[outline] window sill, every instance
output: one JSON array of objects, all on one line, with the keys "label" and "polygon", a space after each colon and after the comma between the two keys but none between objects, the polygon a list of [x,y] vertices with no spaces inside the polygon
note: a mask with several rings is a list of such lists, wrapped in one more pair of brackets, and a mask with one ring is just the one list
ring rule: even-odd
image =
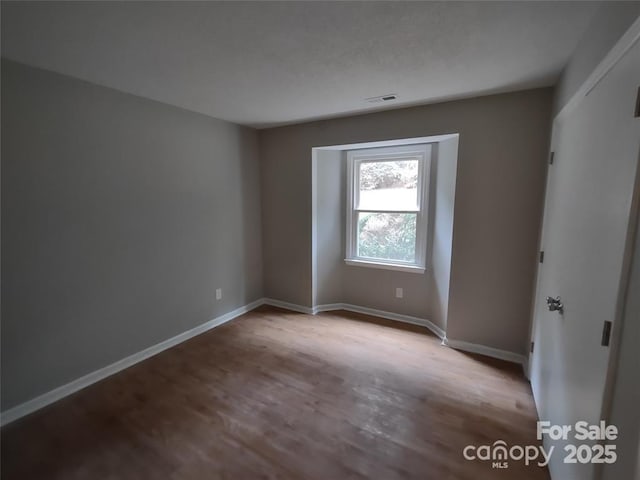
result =
[{"label": "window sill", "polygon": [[345,259],[345,263],[351,266],[355,266],[373,268],[408,272],[413,273],[422,274],[425,272],[425,268],[423,267],[411,265],[402,265],[398,264],[377,262],[361,260],[349,259]]}]

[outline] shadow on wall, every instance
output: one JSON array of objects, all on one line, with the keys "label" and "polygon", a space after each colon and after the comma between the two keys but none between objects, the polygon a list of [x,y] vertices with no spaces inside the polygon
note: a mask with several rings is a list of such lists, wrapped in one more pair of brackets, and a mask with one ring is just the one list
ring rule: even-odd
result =
[{"label": "shadow on wall", "polygon": [[[312,227],[313,244],[312,251],[313,307],[325,310],[328,305],[345,304],[374,309],[412,317],[427,324],[432,323],[446,332],[451,272],[454,210],[459,135],[453,134],[437,136],[314,148],[312,154],[312,174],[313,194]],[[345,263],[347,199],[347,151],[358,149],[406,145],[410,144],[430,144],[432,148],[430,183],[428,187],[427,258],[425,273],[417,273],[349,265]],[[402,298],[396,298],[396,288],[403,288]]]}]

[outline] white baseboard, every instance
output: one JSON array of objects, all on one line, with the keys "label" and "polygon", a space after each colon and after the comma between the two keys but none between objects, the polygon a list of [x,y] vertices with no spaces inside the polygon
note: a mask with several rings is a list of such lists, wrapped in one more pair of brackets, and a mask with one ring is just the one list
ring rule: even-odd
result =
[{"label": "white baseboard", "polygon": [[442,340],[442,344],[458,350],[480,354],[486,356],[519,364],[525,366],[527,360],[525,356],[512,352],[463,341],[448,339],[444,330],[427,319],[394,313],[361,306],[344,303],[338,303],[318,305],[312,308],[288,303],[270,299],[265,299],[266,304],[277,306],[299,312],[313,314],[330,311],[343,310],[366,314],[378,317],[402,322],[426,327]]},{"label": "white baseboard", "polygon": [[344,303],[336,303],[332,304],[319,305],[315,307],[313,313],[317,313],[329,311],[343,310],[370,315],[378,317],[426,327],[437,336],[441,339],[445,338],[445,331],[427,319],[385,311],[375,309],[361,306]]},{"label": "white baseboard", "polygon": [[262,298],[213,319],[203,324],[88,374],[5,411],[0,414],[0,425],[3,426],[59,400],[103,379],[198,335],[229,321],[262,305],[269,305],[307,314],[314,314],[327,311],[343,310],[355,312],[426,327],[442,340],[443,344],[455,349],[476,353],[525,365],[525,357],[514,353],[462,341],[447,339],[445,331],[428,320],[420,318],[344,303],[340,303],[320,305],[313,308],[267,298]]},{"label": "white baseboard", "polygon": [[450,339],[447,339],[447,345],[454,349],[483,355],[519,364],[524,366],[526,362],[525,356],[516,353],[485,346],[468,342]]},{"label": "white baseboard", "polygon": [[48,392],[0,413],[0,425],[5,425],[61,399],[86,387],[163,351],[209,330],[225,323],[264,304],[264,299],[259,299],[213,319],[203,324],[127,357],[100,369],[79,378]]},{"label": "white baseboard", "polygon": [[310,314],[316,314],[313,308],[300,305],[278,300],[273,299],[269,298],[262,299],[263,304],[281,308],[301,313]]}]

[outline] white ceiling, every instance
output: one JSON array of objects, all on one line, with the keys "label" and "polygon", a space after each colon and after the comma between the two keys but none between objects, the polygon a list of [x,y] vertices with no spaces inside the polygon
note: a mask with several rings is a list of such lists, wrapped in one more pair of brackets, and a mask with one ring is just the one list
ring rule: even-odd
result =
[{"label": "white ceiling", "polygon": [[[237,123],[261,127],[353,113],[554,84],[598,5],[593,2],[180,2],[150,2],[43,2],[2,3],[2,55],[12,60],[70,75],[81,79]],[[367,103],[364,98],[395,92],[399,99],[382,105]]]}]

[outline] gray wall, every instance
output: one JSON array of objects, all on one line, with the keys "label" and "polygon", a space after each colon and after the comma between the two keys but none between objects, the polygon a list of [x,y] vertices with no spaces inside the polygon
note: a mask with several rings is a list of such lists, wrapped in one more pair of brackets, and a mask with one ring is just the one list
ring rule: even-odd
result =
[{"label": "gray wall", "polygon": [[433,208],[433,234],[431,246],[431,267],[426,273],[431,276],[431,288],[429,293],[430,313],[428,319],[446,330],[447,323],[451,274],[453,238],[453,228],[455,209],[455,196],[458,150],[458,139],[449,139],[438,143],[435,167],[435,182],[434,197],[431,201]]},{"label": "gray wall", "polygon": [[[551,110],[551,89],[533,90],[302,124],[260,131],[265,295],[269,297],[306,306],[312,303],[311,245],[312,227],[311,202],[311,149],[315,147],[454,133],[460,133],[452,264],[447,333],[450,338],[519,353],[526,350],[547,157]],[[372,275],[363,275],[362,282],[375,281]],[[349,302],[362,304],[364,300],[353,298]]]},{"label": "gray wall", "polygon": [[316,304],[320,305],[344,302],[343,281],[343,270],[345,255],[346,189],[345,175],[346,171],[346,160],[342,151],[336,150],[331,151],[323,150],[317,150],[316,179],[316,197],[317,201],[316,234],[317,252],[316,259],[317,263],[316,284],[317,291]]},{"label": "gray wall", "polygon": [[[428,319],[445,330],[448,305],[452,247],[455,183],[457,160],[457,138],[432,144],[432,152],[427,251],[427,267],[424,274],[420,274],[349,265],[345,265],[346,183],[346,151],[318,149],[316,170],[317,214],[317,250],[316,305],[344,303]],[[395,298],[396,287],[403,287],[403,299]]]},{"label": "gray wall", "polygon": [[556,89],[554,103],[554,113],[558,113],[577,91],[599,63],[631,25],[640,16],[640,1],[608,1],[603,3],[597,11],[579,44],[563,72]]},{"label": "gray wall", "polygon": [[[41,70],[2,61],[2,411],[261,297],[262,294],[258,143],[256,131]],[[215,301],[215,288],[223,288],[223,300]]]}]

